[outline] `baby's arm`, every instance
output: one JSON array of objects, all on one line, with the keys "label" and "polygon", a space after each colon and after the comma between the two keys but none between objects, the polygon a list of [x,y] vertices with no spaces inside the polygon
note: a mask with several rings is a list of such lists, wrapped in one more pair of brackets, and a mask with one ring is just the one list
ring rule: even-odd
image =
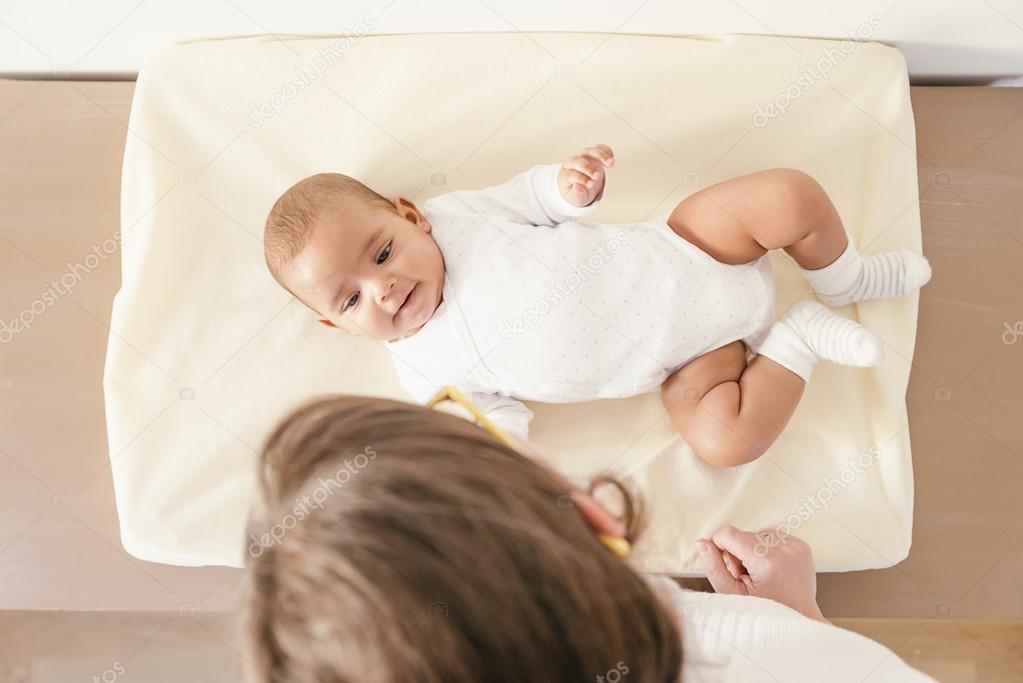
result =
[{"label": "baby's arm", "polygon": [[[473,391],[459,387],[470,401],[492,422],[501,430],[528,442],[529,424],[535,414],[521,402],[513,398],[482,391]],[[420,372],[402,360],[395,357],[394,364],[401,387],[411,395],[414,402],[424,406],[446,385],[432,382]]]},{"label": "baby's arm", "polygon": [[606,168],[614,163],[613,152],[605,145],[591,147],[559,164],[550,164],[534,166],[502,184],[479,190],[460,190],[436,197],[432,202],[444,202],[453,210],[478,214],[500,216],[520,224],[552,226],[586,215],[598,207],[606,189]]},{"label": "baby's arm", "polygon": [[501,430],[522,440],[528,442],[529,423],[534,416],[533,412],[521,402],[513,398],[490,393],[476,392],[471,392],[466,394],[470,401],[477,407]]}]

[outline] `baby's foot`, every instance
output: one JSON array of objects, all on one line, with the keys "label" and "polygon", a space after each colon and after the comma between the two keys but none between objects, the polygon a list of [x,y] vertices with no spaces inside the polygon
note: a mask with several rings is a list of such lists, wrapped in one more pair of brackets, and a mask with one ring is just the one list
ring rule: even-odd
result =
[{"label": "baby's foot", "polygon": [[831,306],[839,306],[866,300],[899,297],[917,290],[929,281],[932,271],[928,261],[924,256],[904,249],[867,256],[861,256],[852,245],[851,240],[846,250],[834,263],[819,270],[802,270],[820,300]]},{"label": "baby's foot", "polygon": [[831,265],[815,270],[802,270],[817,295],[817,299],[831,306],[843,306],[873,299],[893,299],[921,288],[931,279],[931,264],[922,256],[906,249],[865,257],[858,254],[850,241],[846,251]]},{"label": "baby's foot", "polygon": [[856,322],[841,316],[816,301],[800,301],[794,305],[756,340],[752,347],[755,352],[771,359],[808,381],[814,364],[820,358],[840,364],[861,367],[870,367],[879,364],[884,356],[884,345],[878,338]]}]

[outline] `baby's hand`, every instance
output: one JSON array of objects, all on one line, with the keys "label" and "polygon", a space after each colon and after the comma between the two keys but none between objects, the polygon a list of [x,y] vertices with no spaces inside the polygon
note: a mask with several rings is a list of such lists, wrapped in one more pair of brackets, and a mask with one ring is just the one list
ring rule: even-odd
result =
[{"label": "baby's hand", "polygon": [[605,183],[605,167],[610,168],[614,163],[614,153],[607,145],[599,144],[585,149],[579,154],[571,157],[562,164],[558,174],[558,186],[563,197],[574,206],[581,207],[589,206],[602,193]]}]

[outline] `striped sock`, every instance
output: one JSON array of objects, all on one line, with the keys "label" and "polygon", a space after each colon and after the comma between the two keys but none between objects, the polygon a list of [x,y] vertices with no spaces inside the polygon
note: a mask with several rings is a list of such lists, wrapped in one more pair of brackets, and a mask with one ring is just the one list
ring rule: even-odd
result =
[{"label": "striped sock", "polygon": [[813,365],[821,358],[840,364],[861,367],[870,367],[880,363],[884,355],[884,344],[865,328],[854,321],[838,315],[818,302],[806,300],[795,304],[763,333],[751,346],[754,352],[771,359],[798,375],[805,381],[809,381]]},{"label": "striped sock", "polygon": [[891,251],[865,257],[860,255],[850,239],[847,248],[834,262],[823,268],[813,270],[801,269],[821,301],[830,306],[839,306],[866,300],[898,297],[916,291],[931,278],[931,268],[926,258],[919,254],[906,250]]}]

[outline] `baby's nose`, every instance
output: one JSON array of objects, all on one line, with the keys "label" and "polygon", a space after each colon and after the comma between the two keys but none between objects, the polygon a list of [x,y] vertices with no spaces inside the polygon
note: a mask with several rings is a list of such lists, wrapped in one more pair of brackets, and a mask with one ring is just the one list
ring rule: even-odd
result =
[{"label": "baby's nose", "polygon": [[379,283],[377,288],[378,294],[378,302],[382,305],[389,303],[394,298],[395,294],[394,288],[395,282],[392,280],[388,281],[383,281]]}]

